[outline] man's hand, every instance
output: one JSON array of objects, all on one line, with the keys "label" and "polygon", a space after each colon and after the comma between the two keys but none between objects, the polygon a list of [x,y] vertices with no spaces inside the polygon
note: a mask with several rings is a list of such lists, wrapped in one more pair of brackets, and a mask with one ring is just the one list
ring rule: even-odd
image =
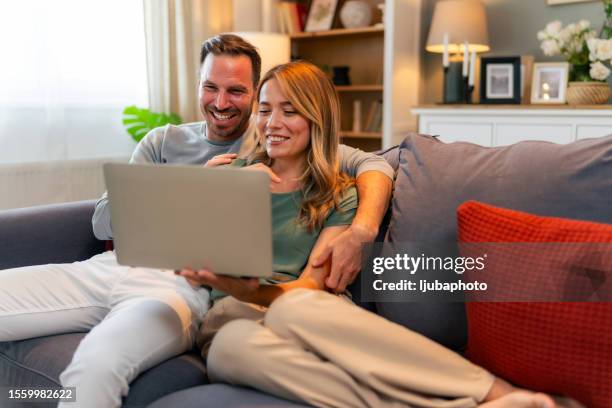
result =
[{"label": "man's hand", "polygon": [[237,154],[233,153],[225,153],[227,154],[222,154],[215,156],[203,165],[206,167],[216,167],[218,166],[230,164],[233,160],[237,158]]},{"label": "man's hand", "polygon": [[314,259],[312,267],[321,267],[327,260],[331,258],[331,272],[325,282],[326,287],[338,293],[345,291],[348,284],[352,283],[357,276],[361,268],[362,244],[366,242],[370,242],[376,237],[376,231],[372,231],[358,225],[353,225],[333,239],[323,248],[321,253]]},{"label": "man's hand", "polygon": [[203,269],[197,271],[187,268],[180,271],[175,271],[175,273],[184,277],[191,282],[196,282],[202,285],[206,285],[214,288],[234,297],[239,300],[247,302],[252,298],[259,288],[259,280],[256,278],[238,278],[220,275],[215,274],[209,270]]}]

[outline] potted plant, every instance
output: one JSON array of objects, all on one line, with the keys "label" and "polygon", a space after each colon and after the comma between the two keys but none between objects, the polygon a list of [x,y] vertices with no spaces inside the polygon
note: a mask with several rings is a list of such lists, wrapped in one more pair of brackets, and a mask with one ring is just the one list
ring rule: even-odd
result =
[{"label": "potted plant", "polygon": [[154,128],[170,124],[178,125],[182,123],[182,119],[178,115],[173,113],[169,114],[152,112],[148,109],[138,107],[133,105],[125,108],[123,112],[123,119],[122,121],[127,131],[137,143],[149,132]]},{"label": "potted plant", "polygon": [[560,21],[553,21],[537,34],[544,54],[548,56],[563,55],[571,66],[567,96],[569,104],[599,104],[604,103],[608,100],[609,92],[608,85],[605,81],[611,73],[609,66],[612,59],[612,39],[597,38],[597,32],[590,28],[590,23],[587,19],[576,23],[572,23],[563,28]]},{"label": "potted plant", "polygon": [[604,0],[604,7],[606,15],[606,19],[602,28],[601,36],[600,37],[604,39],[608,39],[612,38],[612,0]]}]

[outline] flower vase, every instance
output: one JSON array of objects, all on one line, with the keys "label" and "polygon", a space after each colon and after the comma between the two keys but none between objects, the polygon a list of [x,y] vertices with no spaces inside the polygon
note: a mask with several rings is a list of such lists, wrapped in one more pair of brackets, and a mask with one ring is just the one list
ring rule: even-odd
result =
[{"label": "flower vase", "polygon": [[567,100],[569,105],[594,105],[606,103],[610,95],[608,84],[605,82],[590,81],[586,82],[582,81],[576,81],[574,82],[569,82],[567,93]]}]

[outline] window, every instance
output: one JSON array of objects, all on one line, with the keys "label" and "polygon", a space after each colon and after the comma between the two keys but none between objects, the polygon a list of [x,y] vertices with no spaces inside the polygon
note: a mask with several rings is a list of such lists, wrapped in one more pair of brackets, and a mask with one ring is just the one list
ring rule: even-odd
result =
[{"label": "window", "polygon": [[129,155],[135,145],[121,124],[121,113],[124,107],[131,104],[147,106],[147,91],[143,4],[140,0],[6,0],[0,4],[0,163],[41,161]]}]

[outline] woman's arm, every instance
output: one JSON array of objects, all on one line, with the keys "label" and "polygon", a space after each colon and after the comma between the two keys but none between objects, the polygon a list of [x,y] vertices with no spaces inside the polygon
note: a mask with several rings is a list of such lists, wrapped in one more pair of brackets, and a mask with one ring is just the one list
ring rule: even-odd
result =
[{"label": "woman's arm", "polygon": [[348,225],[325,227],[321,232],[312,251],[307,265],[298,279],[294,281],[271,285],[259,285],[258,278],[237,278],[214,274],[208,270],[195,271],[188,269],[180,270],[180,275],[204,285],[210,286],[236,298],[241,301],[258,304],[264,306],[268,306],[277,298],[283,294],[294,289],[301,288],[325,290],[325,280],[329,274],[331,266],[330,262],[325,263],[318,267],[312,267],[312,261],[327,245],[329,241],[333,239],[347,229]]}]

